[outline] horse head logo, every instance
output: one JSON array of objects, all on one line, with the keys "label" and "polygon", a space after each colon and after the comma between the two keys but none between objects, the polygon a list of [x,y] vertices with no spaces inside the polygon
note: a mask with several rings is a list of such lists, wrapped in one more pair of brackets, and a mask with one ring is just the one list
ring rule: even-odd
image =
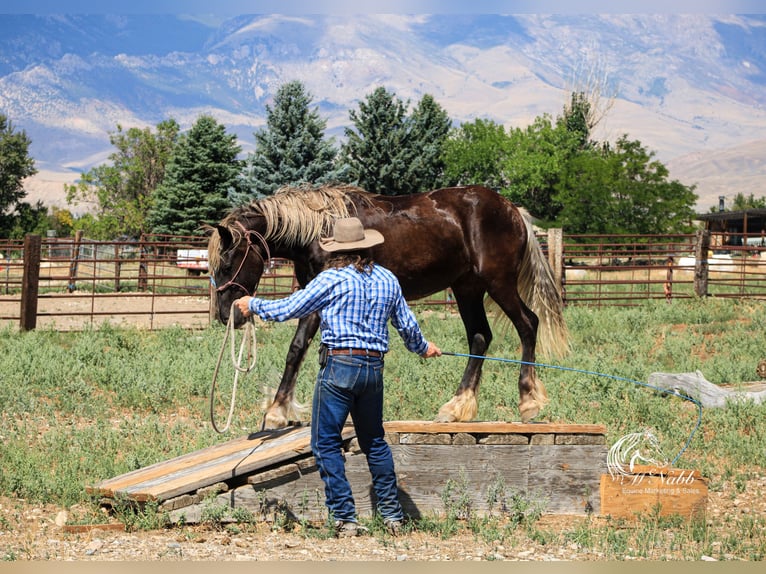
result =
[{"label": "horse head logo", "polygon": [[613,479],[617,475],[625,475],[633,473],[636,464],[654,465],[658,468],[666,467],[669,463],[662,451],[657,437],[647,429],[643,431],[629,434],[622,437],[610,448],[607,458],[607,468]]}]

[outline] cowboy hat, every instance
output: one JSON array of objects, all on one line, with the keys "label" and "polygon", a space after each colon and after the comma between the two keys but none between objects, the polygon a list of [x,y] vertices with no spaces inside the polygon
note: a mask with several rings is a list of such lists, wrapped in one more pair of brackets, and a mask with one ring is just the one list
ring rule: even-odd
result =
[{"label": "cowboy hat", "polygon": [[359,250],[369,248],[384,242],[384,238],[382,234],[376,230],[371,229],[365,230],[360,220],[355,217],[337,219],[334,225],[334,232],[332,237],[324,238],[320,238],[320,247],[324,250],[330,252]]}]

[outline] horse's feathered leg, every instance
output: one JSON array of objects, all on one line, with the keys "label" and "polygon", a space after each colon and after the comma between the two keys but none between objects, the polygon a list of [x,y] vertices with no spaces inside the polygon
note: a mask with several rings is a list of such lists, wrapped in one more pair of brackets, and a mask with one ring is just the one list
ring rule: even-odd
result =
[{"label": "horse's feathered leg", "polygon": [[[459,386],[454,396],[440,408],[435,421],[440,422],[463,422],[473,420],[478,412],[478,405],[477,396],[483,364],[483,359],[470,357]],[[484,356],[492,339],[492,335],[483,304],[483,294],[467,294],[461,291],[459,287],[454,286],[453,289],[460,314],[465,326],[471,355]]]},{"label": "horse's feathered leg", "polygon": [[273,402],[266,411],[263,423],[263,430],[270,430],[282,428],[290,424],[290,416],[294,410],[294,392],[299,370],[304,359],[308,348],[319,327],[320,319],[319,314],[315,313],[299,320],[296,332],[293,337],[287,354],[284,372]]},{"label": "horse's feathered leg", "polygon": [[519,336],[522,349],[521,364],[518,384],[519,392],[519,409],[522,422],[528,422],[537,416],[542,408],[549,402],[545,388],[542,382],[537,378],[534,364],[536,360],[536,344],[539,320],[537,316],[521,299],[516,291],[514,283],[510,281],[511,290],[506,283],[504,290],[492,290],[491,295],[495,302],[511,320]]}]

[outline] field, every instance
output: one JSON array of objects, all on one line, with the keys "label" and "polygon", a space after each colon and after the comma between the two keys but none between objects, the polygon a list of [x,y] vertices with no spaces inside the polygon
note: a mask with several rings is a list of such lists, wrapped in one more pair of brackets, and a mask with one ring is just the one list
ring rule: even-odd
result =
[{"label": "field", "polygon": [[[515,506],[495,517],[457,516],[445,502],[445,514],[416,522],[404,536],[394,539],[370,522],[372,535],[349,541],[332,540],[321,525],[291,524],[286,522],[222,524],[213,511],[203,525],[167,527],[156,508],[125,508],[108,517],[85,493],[86,485],[258,429],[265,401],[279,378],[293,325],[259,324],[257,371],[240,383],[232,431],[221,437],[211,429],[207,407],[211,378],[224,333],[221,325],[200,329],[172,327],[150,331],[104,324],[73,333],[44,328],[21,334],[11,327],[0,330],[0,447],[0,560],[157,560],[198,559],[387,560],[764,560],[766,552],[766,406],[745,402],[704,411],[699,429],[696,405],[642,386],[653,372],[682,373],[699,371],[712,383],[740,390],[758,384],[756,366],[766,355],[766,303],[693,299],[625,308],[590,309],[583,306],[567,308],[566,317],[572,337],[572,352],[562,359],[537,358],[551,401],[540,419],[555,422],[605,424],[609,445],[628,433],[649,429],[659,437],[662,450],[677,468],[698,469],[709,481],[710,497],[706,517],[690,521],[649,515],[628,523],[598,516],[560,517],[531,511],[535,501],[517,500]],[[446,356],[426,362],[406,352],[395,334],[386,361],[386,418],[390,420],[431,419],[456,388],[465,359]],[[517,421],[517,364],[490,360],[485,364],[477,420]],[[446,351],[465,352],[462,324],[452,311],[434,307],[417,310],[424,333]],[[512,330],[504,336],[499,329],[489,355],[498,358],[519,359],[518,341]],[[308,405],[317,368],[311,349],[297,386],[298,399]],[[219,417],[225,417],[233,372],[226,366],[220,376]],[[87,530],[80,534],[65,531],[63,526],[111,523],[126,531]]]}]

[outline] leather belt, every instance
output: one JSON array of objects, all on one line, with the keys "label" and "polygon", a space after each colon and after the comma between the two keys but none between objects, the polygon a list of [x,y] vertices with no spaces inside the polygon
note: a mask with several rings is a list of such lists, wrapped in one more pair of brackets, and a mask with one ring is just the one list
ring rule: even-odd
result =
[{"label": "leather belt", "polygon": [[343,355],[366,356],[375,357],[379,358],[383,356],[382,352],[375,350],[360,349],[344,348],[336,348],[332,349],[328,349],[328,355]]}]

